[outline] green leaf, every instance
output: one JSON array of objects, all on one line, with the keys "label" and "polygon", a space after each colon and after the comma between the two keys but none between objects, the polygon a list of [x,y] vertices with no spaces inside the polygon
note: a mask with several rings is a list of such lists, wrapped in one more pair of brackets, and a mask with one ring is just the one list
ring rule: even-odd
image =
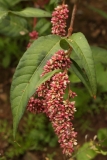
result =
[{"label": "green leaf", "polygon": [[39,35],[43,35],[45,33],[46,35],[46,31],[49,31],[51,24],[51,22],[48,22],[50,21],[45,18],[40,18],[37,22],[35,28],[37,32],[38,30]]},{"label": "green leaf", "polygon": [[[82,63],[82,69],[83,67],[84,71],[88,78],[92,92],[93,93],[92,96],[95,97],[96,93],[96,78],[95,69],[93,57],[92,52],[88,43],[85,37],[82,33],[73,33],[75,34],[71,34],[73,35],[67,39],[65,39],[68,43],[73,49],[75,53],[78,57],[80,61],[81,65]],[[72,55],[71,53],[71,57],[72,59]]]},{"label": "green leaf", "polygon": [[86,87],[88,90],[91,95],[92,93],[89,81],[88,80],[87,76],[84,71],[85,70],[82,70],[76,62],[72,59],[71,62],[72,60],[72,64],[70,69],[73,70],[73,71],[83,83]]},{"label": "green leaf", "polygon": [[107,73],[107,50],[99,47],[92,46],[91,48],[93,53],[93,57],[95,62],[96,74],[97,78],[97,82],[99,86],[100,92],[102,91],[103,92],[107,91],[107,79],[106,81]]},{"label": "green leaf", "polygon": [[4,0],[7,1],[8,5],[11,7],[15,6],[17,4],[23,0]]},{"label": "green leaf", "polygon": [[32,8],[28,7],[30,8],[25,8],[24,10],[20,11],[12,11],[10,12],[19,16],[26,17],[51,17],[51,14],[49,12],[36,8]]},{"label": "green leaf", "polygon": [[[93,56],[95,63],[97,62],[105,64],[107,64],[107,50],[103,48],[95,46],[91,46],[91,48]],[[76,52],[72,51],[72,58],[79,63],[80,63],[80,59],[78,57],[75,53]],[[62,43],[62,40],[61,41]]]},{"label": "green leaf", "polygon": [[[39,81],[37,82],[36,87],[35,89],[38,87],[43,83],[45,82],[49,79],[56,73],[61,72],[61,69],[57,69],[55,70],[50,72],[46,74],[42,77],[41,77]],[[33,92],[33,89],[32,92],[33,94],[35,90]]]},{"label": "green leaf", "polygon": [[104,155],[105,157],[107,155],[107,151],[100,150],[100,154]]},{"label": "green leaf", "polygon": [[101,146],[107,146],[107,128],[101,128],[103,129],[99,129],[97,135],[98,138],[101,144]]},{"label": "green leaf", "polygon": [[22,0],[0,0],[0,4],[1,3],[6,7],[8,8],[13,6],[20,2]]},{"label": "green leaf", "polygon": [[68,50],[70,47],[69,43],[65,40],[67,39],[61,39],[60,44],[63,49]]},{"label": "green leaf", "polygon": [[106,92],[107,90],[107,66],[104,67],[101,63],[95,63],[96,72],[98,87],[99,85],[100,92]]},{"label": "green leaf", "polygon": [[107,13],[100,9],[94,7],[90,5],[86,6],[93,11],[97,13],[103,17],[107,19]]},{"label": "green leaf", "polygon": [[8,12],[4,5],[0,2],[0,21],[4,18],[5,18],[8,13]]},{"label": "green leaf", "polygon": [[1,11],[0,9],[0,21],[7,16],[8,12],[9,11],[4,10],[6,11]]},{"label": "green leaf", "polygon": [[6,56],[5,54],[2,60],[2,65],[5,69],[6,68],[10,65],[11,59],[11,58],[10,54],[7,54]]},{"label": "green leaf", "polygon": [[90,160],[94,158],[97,154],[94,150],[92,150],[89,143],[87,142],[88,143],[84,143],[82,147],[81,146],[77,153],[76,158],[77,156],[77,160]]},{"label": "green leaf", "polygon": [[72,70],[70,67],[69,71],[72,73],[69,75],[69,80],[73,83],[80,83],[81,81],[77,76]]},{"label": "green leaf", "polygon": [[[92,46],[91,45],[91,49],[92,51],[95,64],[95,68],[96,72],[97,82],[100,88],[100,91],[104,92],[107,91],[107,79],[106,81],[107,73],[107,65],[106,67],[107,63],[107,50],[100,47]],[[72,52],[72,56],[73,60],[75,60],[79,65],[80,66],[82,67],[81,61],[80,60],[77,56],[73,50]]]},{"label": "green leaf", "polygon": [[60,39],[60,37],[55,35],[48,35],[50,36],[46,36],[38,38],[25,53],[21,59],[16,69],[16,71],[14,75],[11,87],[11,104],[13,115],[13,130],[14,138],[17,128],[18,124],[23,115],[26,108],[26,106],[30,97],[32,96],[36,89],[38,84],[38,81],[41,79],[40,76],[43,70],[43,66],[45,65],[47,61],[54,53],[60,49],[61,49],[59,45]]},{"label": "green leaf", "polygon": [[104,64],[107,64],[107,50],[100,47],[91,46],[92,54],[93,52],[93,57],[95,62],[100,62]]},{"label": "green leaf", "polygon": [[13,15],[8,15],[10,16],[7,16],[3,19],[0,21],[0,33],[4,34],[4,35],[13,37],[17,36],[24,35],[29,32],[28,31],[26,28],[27,28],[27,22],[24,18]]},{"label": "green leaf", "polygon": [[8,8],[4,1],[2,0],[0,0],[0,10],[7,9]]}]

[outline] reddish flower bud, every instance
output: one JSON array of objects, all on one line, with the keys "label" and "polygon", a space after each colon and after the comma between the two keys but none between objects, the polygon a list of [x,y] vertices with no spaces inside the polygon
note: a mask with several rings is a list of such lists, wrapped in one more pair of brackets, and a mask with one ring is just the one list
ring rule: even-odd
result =
[{"label": "reddish flower bud", "polygon": [[28,43],[27,47],[28,49],[31,45],[31,43]]},{"label": "reddish flower bud", "polygon": [[33,31],[29,33],[30,38],[29,42],[27,46],[27,48],[29,48],[33,41],[38,38],[38,32],[37,31]]},{"label": "reddish flower bud", "polygon": [[43,104],[43,101],[38,99],[36,99],[33,97],[31,97],[29,101],[27,106],[27,110],[31,112],[37,114],[35,113],[39,113],[43,112],[43,106],[42,108]]},{"label": "reddish flower bud", "polygon": [[30,38],[33,39],[37,39],[38,37],[38,32],[37,31],[33,31],[29,33]]}]

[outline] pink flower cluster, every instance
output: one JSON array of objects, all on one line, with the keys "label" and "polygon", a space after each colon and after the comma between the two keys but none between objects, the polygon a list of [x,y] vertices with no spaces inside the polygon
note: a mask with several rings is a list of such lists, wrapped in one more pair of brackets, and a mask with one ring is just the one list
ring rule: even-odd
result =
[{"label": "pink flower cluster", "polygon": [[33,31],[29,33],[30,38],[33,39],[37,39],[38,37],[38,32],[37,31]]},{"label": "pink flower cluster", "polygon": [[69,102],[68,100],[64,100],[63,95],[64,97],[65,92],[65,88],[66,90],[68,84],[70,83],[68,77],[67,73],[65,72],[61,73],[61,72],[52,77],[52,79],[50,83],[50,88],[47,93],[45,98],[46,100],[44,104],[43,102],[44,107],[44,111],[48,117],[49,117],[56,134],[58,137],[60,145],[63,149],[63,153],[67,155],[71,155],[72,154],[74,145],[76,145],[76,132],[74,132],[71,121],[73,118],[74,112],[76,111],[75,107],[75,103],[73,102]]},{"label": "pink flower cluster", "polygon": [[27,46],[27,48],[29,48],[33,41],[38,38],[38,32],[37,31],[33,31],[29,33],[30,40]]},{"label": "pink flower cluster", "polygon": [[61,5],[56,7],[55,10],[54,12],[53,10],[51,22],[52,24],[52,34],[60,35],[61,36],[65,36],[66,32],[65,30],[66,26],[66,21],[68,17],[68,11],[69,13],[68,6],[68,5],[63,4]]},{"label": "pink flower cluster", "polygon": [[[42,75],[40,76],[44,76],[47,73],[55,69],[62,69],[63,71],[52,76],[50,80],[49,80],[44,83],[39,87],[38,88],[36,92],[37,93],[37,97],[36,99],[32,98],[30,100],[27,107],[28,110],[34,113],[38,113],[42,112],[46,114],[49,118],[52,123],[52,125],[58,137],[61,148],[62,146],[63,152],[63,153],[67,155],[71,155],[73,151],[74,145],[77,145],[76,138],[77,133],[75,132],[74,131],[73,125],[71,122],[72,118],[73,120],[74,112],[76,111],[75,106],[75,102],[70,102],[69,100],[65,100],[64,97],[65,91],[70,82],[69,79],[67,72],[67,71],[71,64],[71,62],[69,58],[68,52],[61,50],[57,51],[54,56],[48,61],[47,60],[47,64],[44,66]],[[75,95],[76,97],[76,93],[71,91],[69,93],[70,95],[68,96],[74,98]]]},{"label": "pink flower cluster", "polygon": [[31,112],[37,114],[35,113],[40,113],[44,111],[42,110],[44,110],[42,106],[43,106],[43,100],[37,99],[36,97],[36,99],[33,97],[31,97],[28,103],[28,110]]}]

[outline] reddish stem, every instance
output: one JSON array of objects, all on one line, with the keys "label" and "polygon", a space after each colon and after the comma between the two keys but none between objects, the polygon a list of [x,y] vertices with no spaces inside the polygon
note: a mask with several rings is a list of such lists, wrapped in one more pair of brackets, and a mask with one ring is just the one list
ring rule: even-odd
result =
[{"label": "reddish stem", "polygon": [[33,29],[35,27],[37,22],[37,18],[34,18],[33,21]]},{"label": "reddish stem", "polygon": [[67,37],[71,36],[73,30],[73,26],[76,13],[77,9],[77,4],[74,4],[72,13],[70,27],[68,28],[68,32]]},{"label": "reddish stem", "polygon": [[63,3],[61,4],[65,4],[65,0],[63,0]]}]

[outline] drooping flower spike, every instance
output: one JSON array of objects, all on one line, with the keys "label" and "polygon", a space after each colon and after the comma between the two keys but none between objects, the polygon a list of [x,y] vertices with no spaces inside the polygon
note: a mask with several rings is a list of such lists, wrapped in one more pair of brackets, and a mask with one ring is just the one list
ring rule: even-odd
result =
[{"label": "drooping flower spike", "polygon": [[[40,76],[44,76],[47,73],[53,70],[58,69],[62,69],[62,72],[56,74],[50,78],[51,79],[47,81],[40,86],[38,88],[36,92],[37,96],[36,100],[32,97],[29,101],[27,108],[27,109],[33,113],[38,113],[42,112],[46,114],[49,118],[51,122],[56,134],[58,137],[58,142],[59,142],[62,149],[63,149],[63,153],[67,155],[71,155],[74,149],[74,147],[77,143],[76,141],[76,137],[77,133],[74,130],[73,125],[71,121],[72,120],[74,116],[74,112],[76,111],[75,106],[75,102],[70,102],[69,100],[65,100],[64,97],[65,91],[70,82],[69,79],[67,72],[67,71],[71,64],[71,62],[67,51],[61,50],[60,50],[54,54],[51,58],[51,59],[47,61],[46,65],[44,66],[42,75]],[[71,91],[69,93],[70,95],[68,96],[74,98],[76,95],[76,93]]]}]

